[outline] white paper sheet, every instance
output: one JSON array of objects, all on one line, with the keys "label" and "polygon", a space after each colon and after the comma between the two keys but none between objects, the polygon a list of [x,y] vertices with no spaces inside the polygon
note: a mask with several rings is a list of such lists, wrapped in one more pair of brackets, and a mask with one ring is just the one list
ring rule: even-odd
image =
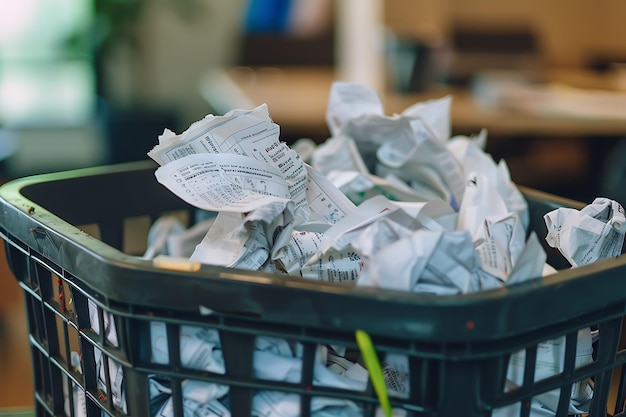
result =
[{"label": "white paper sheet", "polygon": [[584,265],[603,259],[620,256],[626,232],[626,219],[623,208],[618,202],[605,198],[596,198],[592,203],[579,210],[568,208],[559,208],[546,214],[544,218],[548,231],[546,239],[549,245],[558,249],[573,267]]}]

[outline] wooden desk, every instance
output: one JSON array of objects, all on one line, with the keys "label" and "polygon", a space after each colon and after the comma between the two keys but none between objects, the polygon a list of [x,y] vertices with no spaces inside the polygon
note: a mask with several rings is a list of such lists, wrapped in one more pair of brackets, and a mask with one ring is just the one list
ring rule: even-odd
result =
[{"label": "wooden desk", "polygon": [[[468,91],[445,88],[439,88],[423,93],[403,94],[392,92],[383,92],[382,99],[386,114],[398,113],[409,106],[418,102],[451,94],[453,98],[451,113],[452,133],[469,134],[476,133],[484,128],[488,129],[490,136],[507,137],[542,136],[585,136],[610,137],[626,135],[626,109],[624,118],[601,120],[590,118],[575,118],[564,116],[531,114],[483,105],[476,102]],[[335,77],[333,70],[328,68],[263,68],[255,70],[248,68],[234,68],[227,73],[229,77],[253,105],[267,103],[270,114],[276,123],[280,124],[282,133],[288,135],[307,135],[317,139],[324,139],[329,135],[325,117],[330,89]],[[593,86],[597,88],[601,85],[598,77],[584,76],[584,73],[573,71],[562,71],[548,74],[548,79],[553,80],[561,77],[575,85]]]},{"label": "wooden desk", "polygon": [[[218,107],[218,114],[234,108],[250,108],[266,102],[271,117],[281,128],[281,136],[301,137],[306,136],[319,141],[327,138],[329,133],[325,120],[326,109],[331,86],[334,79],[333,71],[329,69],[296,68],[282,69],[270,67],[255,70],[245,67],[236,67],[223,74],[207,73],[207,78],[201,83],[200,92],[213,108]],[[222,101],[222,95],[229,95]],[[217,91],[211,90],[217,87]]]},{"label": "wooden desk", "polygon": [[[381,95],[386,115],[400,113],[409,106],[422,101],[452,94],[451,122],[452,134],[476,134],[485,127],[488,131],[487,151],[497,160],[505,158],[513,178],[517,183],[587,202],[597,195],[602,179],[602,170],[606,157],[618,139],[626,136],[626,117],[607,119],[571,117],[553,114],[537,114],[478,104],[468,91],[442,87],[418,94],[403,94],[387,91]],[[329,92],[336,75],[331,68],[264,68],[253,70],[249,68],[233,68],[222,76],[221,82],[205,83],[200,90],[210,103],[224,99],[220,104],[224,112],[233,108],[250,108],[266,102],[272,119],[281,126],[281,138],[288,142],[306,136],[321,144],[330,134],[325,119]],[[613,80],[578,71],[557,71],[545,74],[548,82],[561,81],[577,87],[610,89],[614,85]],[[219,86],[230,85],[230,89]]]}]

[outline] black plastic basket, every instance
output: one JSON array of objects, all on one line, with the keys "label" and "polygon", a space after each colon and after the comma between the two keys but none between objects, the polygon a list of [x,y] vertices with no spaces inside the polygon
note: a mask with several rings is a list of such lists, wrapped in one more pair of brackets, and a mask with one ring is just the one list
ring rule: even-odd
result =
[{"label": "black plastic basket", "polygon": [[[300,416],[312,416],[311,405],[319,397],[352,400],[365,416],[374,416],[379,404],[370,382],[362,392],[314,385],[313,380],[315,352],[319,345],[340,346],[355,350],[355,329],[368,331],[381,358],[388,354],[407,355],[410,393],[406,398],[391,397],[392,406],[410,416],[490,416],[494,409],[519,403],[521,416],[528,416],[531,398],[553,389],[561,392],[557,416],[566,416],[572,384],[588,377],[594,381],[594,394],[589,414],[595,417],[621,413],[624,403],[622,367],[626,360],[619,348],[622,322],[626,307],[625,256],[570,270],[558,253],[546,246],[551,264],[565,269],[552,276],[505,288],[467,295],[441,297],[362,288],[352,288],[255,272],[202,265],[196,272],[156,268],[152,262],[141,258],[141,248],[133,248],[133,241],[144,242],[148,226],[162,214],[175,212],[191,220],[195,211],[154,180],[155,164],[141,162],[34,176],[11,181],[0,188],[0,228],[10,267],[23,290],[28,317],[34,375],[37,416],[77,415],[77,398],[85,400],[87,415],[153,416],[161,404],[148,393],[153,380],[169,383],[174,416],[181,417],[186,406],[183,397],[186,381],[201,381],[229,386],[229,406],[232,416],[250,416],[254,396],[262,391],[283,392],[299,396]],[[261,335],[283,338],[303,348],[300,382],[271,381],[257,377],[253,371],[254,340]],[[191,325],[219,333],[226,371],[218,373],[188,369],[181,365],[179,337],[181,327]],[[543,341],[562,337],[566,344],[563,371],[546,379],[534,381],[537,346]],[[546,234],[543,215],[552,209],[577,203],[533,190],[522,189],[530,207],[531,225],[542,241]],[[599,330],[599,340],[594,345],[594,362],[583,367],[574,367],[578,330],[589,327]],[[524,382],[518,389],[505,390],[507,367],[511,353],[526,350]],[[164,364],[153,361],[150,328],[155,321],[165,327],[169,362]],[[121,382],[124,399],[110,395]],[[112,343],[108,329],[114,329],[117,341]],[[79,363],[71,360],[72,352],[78,352]]]}]

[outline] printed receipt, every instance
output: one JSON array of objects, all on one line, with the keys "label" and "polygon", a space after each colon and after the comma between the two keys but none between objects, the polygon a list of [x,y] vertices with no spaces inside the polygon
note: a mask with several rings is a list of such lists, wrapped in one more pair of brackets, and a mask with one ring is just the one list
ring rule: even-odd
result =
[{"label": "printed receipt", "polygon": [[[306,208],[306,171],[298,153],[279,140],[279,126],[271,120],[267,107],[265,103],[252,110],[234,110],[223,116],[208,115],[203,119],[192,124],[186,131],[179,135],[167,130],[159,137],[159,143],[147,154],[162,166],[189,156],[200,154],[236,155],[246,156],[251,160],[257,160],[256,169],[261,169],[261,161],[272,167],[287,184],[289,192],[288,196],[295,203],[296,207]],[[259,183],[256,190],[262,193],[266,184]],[[256,178],[253,174],[247,172],[247,178]],[[176,168],[180,169],[184,163],[178,163]],[[272,190],[268,190],[266,195],[273,195]],[[228,205],[220,205],[221,208],[228,208]],[[221,198],[230,199],[222,194]],[[257,178],[260,183],[263,178]]]}]

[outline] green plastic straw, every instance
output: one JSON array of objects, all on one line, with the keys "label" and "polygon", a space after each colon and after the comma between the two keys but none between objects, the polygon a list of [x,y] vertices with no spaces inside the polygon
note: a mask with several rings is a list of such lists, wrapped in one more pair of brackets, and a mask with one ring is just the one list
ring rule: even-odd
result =
[{"label": "green plastic straw", "polygon": [[382,368],[371,339],[367,332],[360,330],[356,330],[355,335],[357,343],[363,358],[364,362],[369,374],[374,389],[376,393],[383,411],[386,417],[392,417],[392,410]]}]

